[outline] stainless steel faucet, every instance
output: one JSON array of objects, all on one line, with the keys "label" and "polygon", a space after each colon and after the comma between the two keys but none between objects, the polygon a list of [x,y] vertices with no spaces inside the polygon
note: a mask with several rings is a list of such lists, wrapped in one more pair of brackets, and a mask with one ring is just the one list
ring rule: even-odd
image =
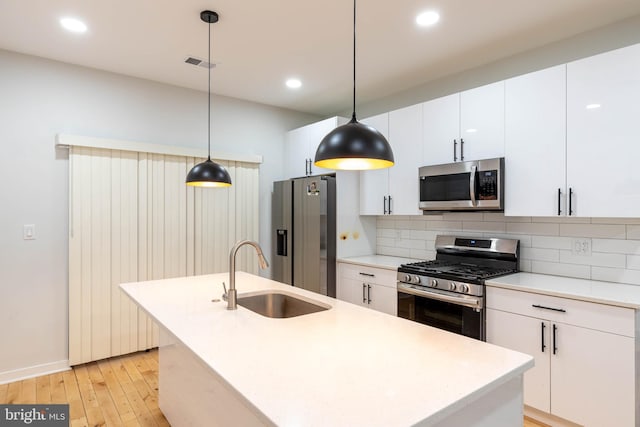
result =
[{"label": "stainless steel faucet", "polygon": [[227,310],[233,310],[237,309],[237,292],[235,286],[235,260],[236,254],[240,247],[244,245],[250,245],[254,247],[258,256],[259,265],[261,269],[266,269],[269,265],[258,242],[247,240],[242,240],[235,244],[230,251],[229,258],[229,274],[230,286],[228,292],[225,286],[225,292],[222,298],[228,302]]}]

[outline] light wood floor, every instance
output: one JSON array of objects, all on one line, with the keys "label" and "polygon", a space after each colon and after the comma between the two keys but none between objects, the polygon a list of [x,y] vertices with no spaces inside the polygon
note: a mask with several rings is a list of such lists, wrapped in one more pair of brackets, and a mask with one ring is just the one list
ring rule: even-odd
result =
[{"label": "light wood floor", "polygon": [[[72,370],[11,383],[0,385],[0,404],[70,403],[70,426],[74,427],[157,426],[170,426],[158,407],[158,349],[147,352],[141,352],[76,366]],[[525,416],[524,427],[549,427]]]},{"label": "light wood floor", "polygon": [[158,407],[158,350],[153,350],[148,352],[141,352],[77,366],[72,370],[11,383],[0,385],[0,404],[70,403],[70,427],[123,426],[170,426]]}]

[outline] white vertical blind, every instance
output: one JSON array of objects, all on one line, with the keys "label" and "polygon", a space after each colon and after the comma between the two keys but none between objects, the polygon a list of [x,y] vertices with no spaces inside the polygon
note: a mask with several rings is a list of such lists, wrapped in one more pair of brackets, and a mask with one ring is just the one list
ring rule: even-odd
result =
[{"label": "white vertical blind", "polygon": [[[234,185],[226,189],[206,189],[187,187],[184,182],[187,172],[195,163],[204,160],[185,156],[72,146],[70,152],[69,329],[69,363],[73,365],[154,347],[158,345],[158,329],[150,318],[120,292],[119,283],[149,280],[228,271],[228,251],[238,239],[258,239],[258,164],[221,160],[228,169]],[[237,262],[239,269],[257,273],[257,259],[251,251],[240,251]]]}]

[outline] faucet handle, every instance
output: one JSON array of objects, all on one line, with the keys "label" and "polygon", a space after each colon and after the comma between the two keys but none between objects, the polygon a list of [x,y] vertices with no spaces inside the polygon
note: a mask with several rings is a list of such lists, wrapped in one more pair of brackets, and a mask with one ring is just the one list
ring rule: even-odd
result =
[{"label": "faucet handle", "polygon": [[222,299],[225,301],[229,300],[228,299],[228,295],[225,282],[222,282],[222,285],[224,290],[224,294],[222,295]]}]

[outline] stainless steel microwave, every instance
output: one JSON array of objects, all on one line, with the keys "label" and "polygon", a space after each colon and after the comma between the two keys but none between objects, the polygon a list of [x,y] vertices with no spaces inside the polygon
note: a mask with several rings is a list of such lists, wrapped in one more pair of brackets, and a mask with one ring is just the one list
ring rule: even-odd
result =
[{"label": "stainless steel microwave", "polygon": [[432,211],[504,211],[504,158],[489,159],[419,167],[420,209],[425,213]]}]

